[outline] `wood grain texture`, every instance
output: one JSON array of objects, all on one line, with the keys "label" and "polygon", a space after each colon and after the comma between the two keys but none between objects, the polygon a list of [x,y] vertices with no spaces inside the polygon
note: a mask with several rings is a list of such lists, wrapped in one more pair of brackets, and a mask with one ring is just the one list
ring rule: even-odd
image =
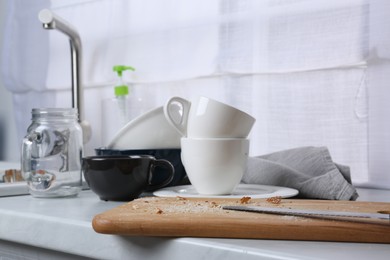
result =
[{"label": "wood grain texture", "polygon": [[[390,243],[390,222],[386,220],[358,220],[354,218],[345,218],[321,219],[304,217],[286,216],[258,213],[223,210],[221,206],[230,205],[242,205],[240,199],[195,199],[150,197],[135,200],[95,216],[92,223],[94,229],[97,233],[136,236],[196,237],[243,238],[299,240],[360,242],[383,243]],[[367,212],[390,211],[390,203],[339,201],[282,199],[278,205],[263,199],[250,199],[247,205],[274,207],[344,211]]]}]

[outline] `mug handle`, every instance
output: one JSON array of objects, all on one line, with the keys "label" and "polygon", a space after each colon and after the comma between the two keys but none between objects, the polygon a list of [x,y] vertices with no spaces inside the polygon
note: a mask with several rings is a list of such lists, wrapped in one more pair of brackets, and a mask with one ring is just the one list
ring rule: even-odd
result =
[{"label": "mug handle", "polygon": [[28,180],[30,177],[28,173],[32,171],[30,161],[31,163],[32,153],[31,155],[32,149],[32,147],[33,143],[40,139],[41,137],[40,133],[34,132],[27,135],[23,138],[21,151],[22,149],[21,160],[21,172],[24,180]]},{"label": "mug handle", "polygon": [[[168,100],[164,106],[164,113],[165,117],[170,125],[174,127],[182,136],[186,136],[187,134],[187,125],[188,117],[191,105],[191,102],[183,98],[179,97],[172,97],[172,98]],[[172,106],[176,105],[179,104],[181,108],[182,112],[183,113],[178,113],[180,118],[175,118],[175,114],[173,114],[171,110]]]},{"label": "mug handle", "polygon": [[[158,159],[154,160],[151,166],[150,172],[150,176],[148,185],[147,190],[149,191],[158,189],[166,186],[173,180],[175,171],[174,168],[174,167],[169,161],[162,159]],[[165,180],[158,184],[151,184],[151,181],[154,173],[154,169],[158,167],[159,167],[165,168],[170,171],[169,172],[170,174]]]}]

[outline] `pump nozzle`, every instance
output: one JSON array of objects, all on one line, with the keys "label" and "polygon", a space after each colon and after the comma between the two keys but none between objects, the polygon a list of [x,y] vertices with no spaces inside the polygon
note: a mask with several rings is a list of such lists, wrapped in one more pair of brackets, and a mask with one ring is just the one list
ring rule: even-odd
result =
[{"label": "pump nozzle", "polygon": [[117,65],[113,67],[113,71],[117,72],[118,76],[121,77],[123,72],[123,71],[128,70],[136,71],[135,70],[133,67],[129,66],[119,65]]}]

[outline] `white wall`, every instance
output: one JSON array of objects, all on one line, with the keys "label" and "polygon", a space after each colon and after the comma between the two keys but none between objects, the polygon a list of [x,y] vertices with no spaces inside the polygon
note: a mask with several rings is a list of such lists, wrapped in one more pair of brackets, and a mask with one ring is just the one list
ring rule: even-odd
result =
[{"label": "white wall", "polygon": [[[12,95],[4,86],[0,74],[0,161],[14,161],[16,162],[20,160],[20,142],[16,136],[16,127],[14,117],[13,108]],[[4,19],[6,10],[5,9],[5,1],[0,1],[0,50],[2,49],[2,45],[4,30],[5,23]]]}]

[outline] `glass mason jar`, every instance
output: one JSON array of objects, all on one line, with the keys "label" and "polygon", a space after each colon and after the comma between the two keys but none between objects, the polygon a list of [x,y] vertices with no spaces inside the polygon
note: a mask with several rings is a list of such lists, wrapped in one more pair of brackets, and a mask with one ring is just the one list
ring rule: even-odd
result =
[{"label": "glass mason jar", "polygon": [[77,109],[71,108],[41,108],[32,110],[32,122],[27,130],[27,134],[23,140],[22,146],[21,167],[22,174],[28,185],[30,194],[35,197],[60,197],[75,196],[81,191],[82,185],[81,160],[82,156],[82,130],[78,122],[78,116]]}]

